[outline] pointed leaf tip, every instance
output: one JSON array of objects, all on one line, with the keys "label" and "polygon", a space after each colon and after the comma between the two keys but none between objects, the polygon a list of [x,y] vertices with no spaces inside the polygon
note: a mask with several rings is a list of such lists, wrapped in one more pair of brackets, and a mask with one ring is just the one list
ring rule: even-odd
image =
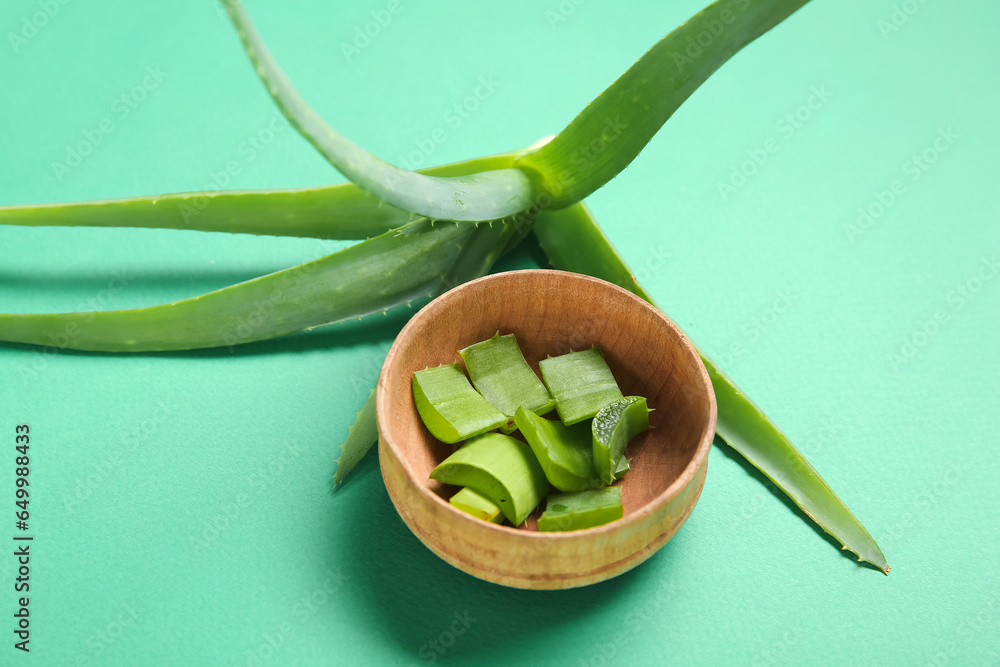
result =
[{"label": "pointed leaf tip", "polygon": [[350,472],[371,448],[378,438],[376,414],[376,391],[373,387],[362,409],[357,414],[354,424],[350,427],[347,439],[342,445],[341,454],[336,460],[337,464],[334,480],[335,487],[341,484]]}]

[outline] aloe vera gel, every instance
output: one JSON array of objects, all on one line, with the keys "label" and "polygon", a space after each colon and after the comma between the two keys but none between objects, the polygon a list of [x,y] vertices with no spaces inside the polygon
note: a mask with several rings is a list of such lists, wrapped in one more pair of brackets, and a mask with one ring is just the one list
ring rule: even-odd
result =
[{"label": "aloe vera gel", "polygon": [[487,498],[467,487],[464,487],[449,500],[451,505],[468,514],[489,522],[498,523],[503,521],[504,517],[497,505]]},{"label": "aloe vera gel", "polygon": [[592,451],[595,470],[602,481],[607,484],[613,483],[627,443],[637,434],[649,428],[649,410],[643,397],[630,396],[615,401],[602,408],[593,420],[591,428],[592,436]]},{"label": "aloe vera gel", "polygon": [[[430,478],[460,488],[449,501],[455,508],[480,520],[519,526],[544,502],[545,508],[538,520],[539,531],[575,531],[598,526],[622,518],[621,486],[610,486],[626,475],[631,463],[625,455],[626,446],[636,435],[650,427],[645,397],[624,397],[599,347],[540,360],[541,381],[523,356],[514,334],[495,336],[460,350],[468,375],[455,363],[414,373],[413,392],[418,412],[431,434],[447,443],[465,442],[431,472]],[[542,415],[554,408],[559,418],[550,420]]]}]

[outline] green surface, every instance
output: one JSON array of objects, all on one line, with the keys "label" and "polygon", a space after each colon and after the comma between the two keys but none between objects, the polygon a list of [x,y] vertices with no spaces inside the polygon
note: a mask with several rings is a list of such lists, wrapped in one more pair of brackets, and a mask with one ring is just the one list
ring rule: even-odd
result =
[{"label": "green surface", "polygon": [[[988,664],[1000,661],[1000,522],[997,518],[1000,280],[993,268],[1000,245],[996,176],[1000,7],[988,2],[914,3],[815,0],[722,68],[682,107],[630,168],[587,201],[641,282],[684,330],[784,429],[878,541],[893,569],[888,577],[849,560],[722,445],[712,449],[704,495],[686,525],[662,551],[628,575],[584,590],[548,593],[509,590],[470,578],[439,560],[407,531],[387,498],[374,457],[366,458],[339,492],[329,495],[332,462],[395,334],[412,311],[237,349],[123,357],[0,346],[0,438],[0,496],[13,503],[14,426],[25,421],[32,427],[32,653],[0,644],[0,664],[91,665],[585,664]],[[320,156],[281,122],[222,13],[202,2],[66,4],[15,52],[9,38],[41,11],[39,3],[13,0],[1,8],[0,205],[166,193],[222,185],[240,188],[313,186],[340,180]],[[698,2],[611,4],[401,5],[367,47],[345,55],[343,48],[387,3],[251,2],[247,5],[265,40],[306,99],[348,138],[384,158],[412,169],[521,147],[560,129],[653,43],[703,6]],[[0,311],[19,313],[146,306],[186,297],[305,261],[344,243],[175,231],[0,228]],[[87,140],[107,117],[113,129],[76,167],[56,175],[68,144]],[[0,559],[0,610],[12,619],[13,548]],[[119,99],[148,77],[147,67],[164,75],[131,109]],[[502,261],[502,268],[536,266],[541,253],[529,246]],[[912,158],[926,150],[936,160],[922,169]],[[0,540],[15,533],[13,506]],[[860,206],[877,213],[858,224]]]}]

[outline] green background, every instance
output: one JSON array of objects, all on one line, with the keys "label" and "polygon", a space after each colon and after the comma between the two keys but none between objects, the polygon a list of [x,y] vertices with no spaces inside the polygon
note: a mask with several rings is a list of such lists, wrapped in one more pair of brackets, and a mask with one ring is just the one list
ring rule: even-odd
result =
[{"label": "green background", "polygon": [[[995,34],[1000,5],[988,2],[816,0],[726,65],[679,110],[627,171],[589,199],[593,211],[640,280],[676,322],[787,432],[877,539],[893,569],[889,577],[855,563],[717,440],[700,504],[679,534],[646,564],[610,582],[564,593],[519,591],[481,582],[446,565],[409,534],[389,502],[373,455],[335,495],[330,490],[333,460],[395,334],[412,311],[236,349],[128,356],[42,352],[25,346],[0,346],[0,541],[12,545],[14,427],[31,425],[32,642],[29,656],[13,649],[13,549],[0,556],[0,663],[52,665],[457,664],[997,664],[1000,659],[1000,541],[997,515],[1000,292],[997,175],[1000,50]],[[55,2],[37,35],[27,28],[46,2],[7,0],[0,11],[0,205],[69,201],[204,189],[234,160],[233,188],[308,186],[343,180],[288,127],[264,141],[275,111],[220,10],[207,3]],[[447,138],[411,167],[438,164],[525,146],[560,129],[653,43],[700,8],[700,0],[664,3],[420,3],[407,1],[366,47],[346,56],[343,48],[387,2],[249,1],[261,33],[304,96],[340,131],[372,152],[398,164],[440,127]],[[3,228],[0,232],[0,312],[38,312],[139,307],[180,299],[296,264],[342,245],[299,239],[127,229]],[[53,166],[106,120],[113,129],[68,173]],[[456,128],[445,114],[475,92],[482,76],[497,86]],[[861,230],[856,219],[899,179],[895,200]],[[538,248],[529,243],[497,268],[545,265]],[[772,138],[764,165],[744,164]],[[911,160],[925,152],[935,160],[921,169]],[[469,628],[449,636],[457,613]],[[789,131],[786,113],[808,118]]]}]

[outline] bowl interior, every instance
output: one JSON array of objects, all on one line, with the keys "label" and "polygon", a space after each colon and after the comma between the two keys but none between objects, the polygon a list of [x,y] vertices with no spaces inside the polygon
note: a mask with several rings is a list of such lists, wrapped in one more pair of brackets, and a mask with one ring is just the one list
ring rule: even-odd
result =
[{"label": "bowl interior", "polygon": [[[626,452],[632,459],[631,469],[621,483],[625,519],[661,498],[697,458],[707,456],[705,431],[714,420],[714,406],[709,381],[697,354],[677,327],[652,306],[627,291],[597,279],[559,271],[533,270],[502,273],[467,283],[435,300],[411,319],[390,350],[379,383],[378,409],[380,431],[414,483],[445,501],[458,489],[429,479],[430,471],[454,451],[454,446],[438,442],[423,425],[412,398],[411,381],[415,371],[445,363],[462,362],[458,350],[496,334],[514,334],[525,357],[537,374],[539,359],[599,345],[624,395],[643,395],[654,410],[650,416],[651,429],[633,439]],[[521,529],[535,530],[538,509]]]}]

